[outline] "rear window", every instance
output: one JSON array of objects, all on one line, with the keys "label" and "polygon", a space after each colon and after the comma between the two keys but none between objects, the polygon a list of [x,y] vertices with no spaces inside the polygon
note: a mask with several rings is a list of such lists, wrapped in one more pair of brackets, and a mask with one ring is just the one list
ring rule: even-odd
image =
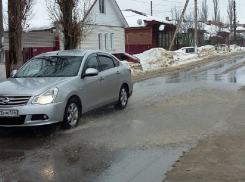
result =
[{"label": "rear window", "polygon": [[117,54],[113,54],[114,56],[120,60],[121,60],[120,56]]}]

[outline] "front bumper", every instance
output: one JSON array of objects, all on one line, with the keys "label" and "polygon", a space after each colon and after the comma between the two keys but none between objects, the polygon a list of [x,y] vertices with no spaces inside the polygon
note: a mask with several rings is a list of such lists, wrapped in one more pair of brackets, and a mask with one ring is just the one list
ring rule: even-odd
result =
[{"label": "front bumper", "polygon": [[[19,117],[12,118],[8,118],[0,117],[0,126],[3,127],[18,127],[33,126],[37,126],[50,124],[57,123],[63,121],[64,112],[66,104],[66,101],[63,101],[63,102],[47,104],[48,105],[38,105],[30,104],[23,106],[7,108],[0,108],[0,110],[18,110],[19,116]],[[48,119],[43,119],[39,117],[37,118],[33,117],[38,115],[47,115]]]}]

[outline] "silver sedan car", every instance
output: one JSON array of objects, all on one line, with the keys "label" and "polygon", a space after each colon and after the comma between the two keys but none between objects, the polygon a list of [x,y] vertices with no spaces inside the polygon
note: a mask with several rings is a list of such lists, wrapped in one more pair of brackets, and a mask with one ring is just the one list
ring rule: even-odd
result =
[{"label": "silver sedan car", "polygon": [[91,110],[104,106],[113,104],[118,108],[123,109],[127,106],[128,98],[132,95],[133,89],[133,84],[131,80],[131,75],[129,67],[120,62],[117,58],[110,54],[101,51],[85,50],[70,50],[66,51],[58,51],[46,53],[35,57],[22,66],[18,71],[14,71],[13,76],[0,83],[0,126],[9,127],[34,126],[51,124],[61,122],[64,128],[71,128],[76,127],[82,114]]}]

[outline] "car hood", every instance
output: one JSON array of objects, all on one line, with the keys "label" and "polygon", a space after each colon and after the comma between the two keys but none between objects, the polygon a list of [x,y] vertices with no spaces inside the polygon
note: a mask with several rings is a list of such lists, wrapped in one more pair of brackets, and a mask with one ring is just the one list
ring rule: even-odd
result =
[{"label": "car hood", "polygon": [[6,80],[2,82],[0,82],[0,95],[38,95],[47,90],[54,87],[58,87],[58,85],[64,82],[66,82],[74,78],[72,77],[56,77],[54,78],[48,77],[43,78],[45,77],[39,78],[41,77],[37,78],[9,78]]}]

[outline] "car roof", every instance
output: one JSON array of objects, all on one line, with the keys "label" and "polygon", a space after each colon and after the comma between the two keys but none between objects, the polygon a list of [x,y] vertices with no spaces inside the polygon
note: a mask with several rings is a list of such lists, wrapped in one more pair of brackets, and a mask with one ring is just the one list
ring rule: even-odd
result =
[{"label": "car roof", "polygon": [[105,52],[100,50],[85,50],[79,49],[75,49],[73,50],[67,50],[55,51],[44,53],[41,54],[36,57],[45,56],[83,56],[88,53],[104,53],[109,54]]}]

